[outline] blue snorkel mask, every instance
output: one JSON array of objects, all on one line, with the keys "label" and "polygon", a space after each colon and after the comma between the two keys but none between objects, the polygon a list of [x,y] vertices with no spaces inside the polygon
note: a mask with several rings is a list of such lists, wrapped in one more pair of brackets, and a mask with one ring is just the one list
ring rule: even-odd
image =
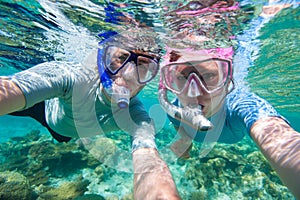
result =
[{"label": "blue snorkel mask", "polygon": [[[120,108],[125,108],[129,105],[129,101],[131,96],[130,91],[128,88],[115,84],[112,78],[120,72],[122,76],[126,70],[130,68],[137,73],[135,74],[132,73],[132,78],[136,79],[141,86],[144,85],[155,77],[159,69],[159,60],[157,55],[161,48],[158,48],[157,37],[152,30],[146,29],[142,29],[139,27],[139,23],[132,23],[132,18],[119,11],[120,6],[110,1],[105,9],[106,17],[105,21],[117,25],[124,23],[129,23],[125,20],[131,21],[132,29],[130,29],[121,34],[116,31],[106,31],[97,35],[102,39],[99,43],[97,61],[99,76],[101,81],[100,86],[101,90],[104,90],[107,95],[110,96],[112,102],[117,104]],[[103,93],[100,90],[98,97],[101,99],[99,95]],[[118,30],[118,26],[114,28]],[[127,75],[131,73],[126,73]]]},{"label": "blue snorkel mask", "polygon": [[[98,67],[98,71],[100,79],[101,85],[105,91],[107,95],[111,96],[111,100],[117,104],[119,108],[124,108],[128,107],[130,100],[130,91],[125,87],[114,84],[113,81],[108,73],[109,73],[105,67],[103,57],[105,49],[103,48],[98,48],[97,63]],[[116,31],[107,31],[105,32],[100,34],[97,36],[104,38],[103,40],[99,42],[99,45],[103,47],[104,45],[105,47],[105,43],[110,42],[110,38],[118,34]]]}]

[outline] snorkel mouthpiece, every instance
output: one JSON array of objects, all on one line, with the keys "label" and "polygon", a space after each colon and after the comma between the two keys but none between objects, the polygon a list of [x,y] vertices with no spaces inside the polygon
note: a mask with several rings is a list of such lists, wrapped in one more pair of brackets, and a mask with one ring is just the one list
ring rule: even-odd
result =
[{"label": "snorkel mouthpiece", "polygon": [[119,108],[124,109],[122,108],[127,108],[129,106],[130,98],[130,90],[123,86],[114,85],[112,93],[112,100],[116,102]]},{"label": "snorkel mouthpiece", "polygon": [[195,129],[199,131],[207,131],[213,128],[213,126],[211,122],[203,115],[201,106],[193,106],[179,107],[172,104],[168,101],[167,96],[167,90],[164,88],[160,88],[158,94],[159,96],[159,100],[162,107],[170,116],[179,120],[191,126]]},{"label": "snorkel mouthpiece", "polygon": [[203,116],[202,110],[202,106],[184,106],[182,110],[182,117],[184,122],[190,122],[189,124],[193,127],[195,128],[199,131],[207,131],[213,127],[213,126],[209,120]]}]

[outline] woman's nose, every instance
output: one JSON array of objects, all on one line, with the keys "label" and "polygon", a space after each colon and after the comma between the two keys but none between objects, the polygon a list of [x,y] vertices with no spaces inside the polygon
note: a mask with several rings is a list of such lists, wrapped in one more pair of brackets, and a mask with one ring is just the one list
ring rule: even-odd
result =
[{"label": "woman's nose", "polygon": [[201,91],[201,90],[197,83],[194,79],[192,79],[189,84],[188,87],[187,96],[190,97],[197,97],[203,94]]}]

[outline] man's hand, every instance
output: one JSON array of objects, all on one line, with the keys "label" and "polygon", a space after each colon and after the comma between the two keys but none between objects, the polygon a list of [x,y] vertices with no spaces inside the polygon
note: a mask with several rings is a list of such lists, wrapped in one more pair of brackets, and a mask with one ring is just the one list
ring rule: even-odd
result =
[{"label": "man's hand", "polygon": [[158,153],[156,149],[150,148],[142,148],[133,152],[134,177],[134,199],[139,200],[179,200],[180,198],[173,179],[168,167],[164,161],[160,158]]},{"label": "man's hand", "polygon": [[25,105],[25,98],[20,88],[13,82],[7,78],[5,77],[0,77],[0,115],[8,114],[9,113],[22,109]]}]

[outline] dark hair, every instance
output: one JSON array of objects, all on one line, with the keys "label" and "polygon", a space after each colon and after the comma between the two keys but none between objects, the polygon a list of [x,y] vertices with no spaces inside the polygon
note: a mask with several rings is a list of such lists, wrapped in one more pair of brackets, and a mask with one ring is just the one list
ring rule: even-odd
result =
[{"label": "dark hair", "polygon": [[178,54],[179,52],[173,50],[173,51],[170,52],[170,58],[169,62],[174,62],[178,60],[178,59],[182,56]]}]

